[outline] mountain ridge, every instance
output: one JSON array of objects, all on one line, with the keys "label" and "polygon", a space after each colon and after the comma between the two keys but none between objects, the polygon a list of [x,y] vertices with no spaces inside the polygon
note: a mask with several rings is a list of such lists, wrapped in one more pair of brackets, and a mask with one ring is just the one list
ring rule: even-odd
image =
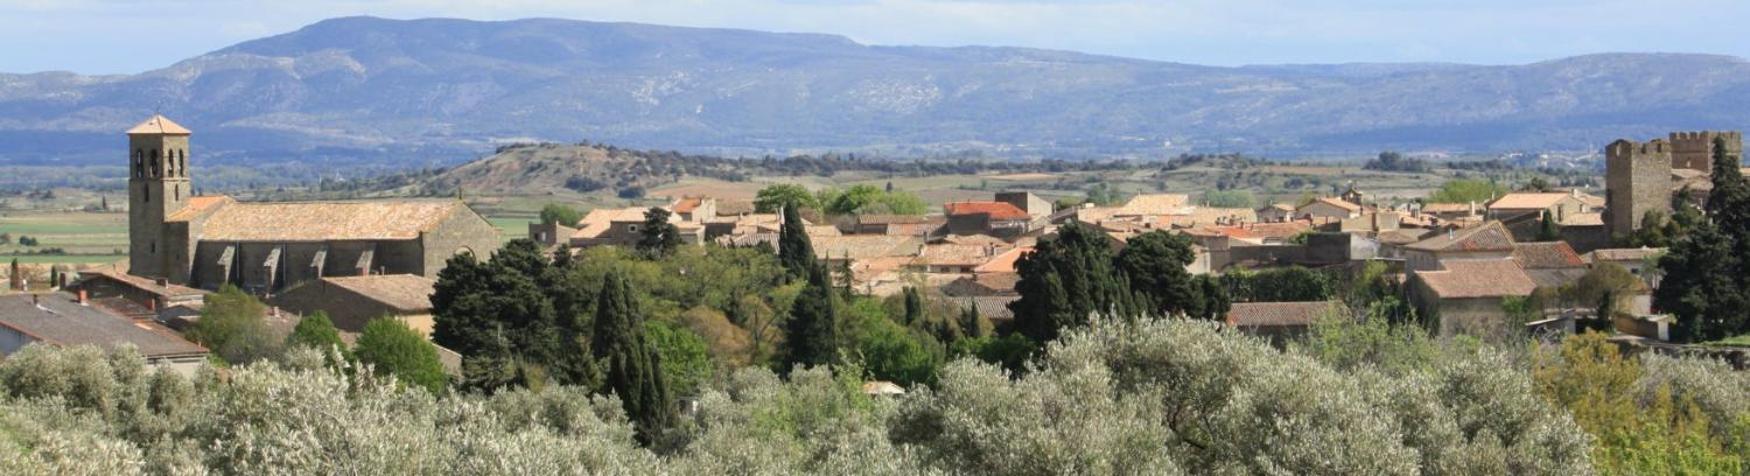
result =
[{"label": "mountain ridge", "polygon": [[292,32],[246,41],[140,74],[88,76],[62,72],[0,74],[0,149],[0,164],[106,163],[123,128],[156,110],[194,128],[210,160],[239,163],[301,161],[336,163],[364,160],[416,166],[462,162],[509,141],[590,141],[741,156],[839,149],[914,156],[974,151],[1004,157],[1145,156],[1237,151],[1281,156],[1359,154],[1388,148],[1482,153],[1515,150],[1591,150],[1617,137],[1649,136],[1680,129],[1739,129],[1750,127],[1750,61],[1731,56],[1670,53],[1603,53],[1515,65],[1436,63],[1377,63],[1208,66],[1041,49],[992,46],[937,47],[864,45],[838,35],[544,19],[496,21],[346,17],[320,21]]}]

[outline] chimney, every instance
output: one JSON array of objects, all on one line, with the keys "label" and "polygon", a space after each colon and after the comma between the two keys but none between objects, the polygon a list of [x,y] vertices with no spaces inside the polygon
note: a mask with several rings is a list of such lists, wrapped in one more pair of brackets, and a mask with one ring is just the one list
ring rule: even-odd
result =
[{"label": "chimney", "polygon": [[83,289],[77,290],[77,302],[82,306],[88,304],[88,297],[87,290]]}]

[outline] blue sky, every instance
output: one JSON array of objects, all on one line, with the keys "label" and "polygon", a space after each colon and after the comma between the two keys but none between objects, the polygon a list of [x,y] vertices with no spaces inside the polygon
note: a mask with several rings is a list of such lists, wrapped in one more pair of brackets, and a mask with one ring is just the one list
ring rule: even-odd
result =
[{"label": "blue sky", "polygon": [[285,32],[331,16],[372,15],[393,18],[454,17],[487,20],[546,17],[841,34],[864,43],[896,45],[1006,45],[1061,49],[1152,59],[1216,65],[1418,61],[1513,64],[1598,52],[1696,52],[1750,57],[1750,0],[982,0],[248,0],[1,0],[0,72],[73,71],[81,73],[138,73],[248,39]]}]

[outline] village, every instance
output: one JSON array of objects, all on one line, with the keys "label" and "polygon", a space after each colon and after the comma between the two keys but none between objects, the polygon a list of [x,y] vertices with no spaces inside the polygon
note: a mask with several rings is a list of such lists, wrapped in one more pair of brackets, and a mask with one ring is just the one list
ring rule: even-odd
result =
[{"label": "village", "polygon": [[[1672,341],[1673,317],[1653,308],[1661,247],[1621,245],[1644,228],[1666,226],[1643,218],[1673,216],[1672,196],[1684,195],[1682,203],[1705,203],[1714,156],[1740,158],[1743,143],[1737,133],[1679,133],[1644,143],[1622,140],[1607,146],[1606,197],[1575,189],[1510,192],[1482,203],[1385,203],[1356,188],[1295,203],[1273,203],[1255,209],[1202,206],[1185,194],[1139,194],[1113,205],[1058,206],[1028,191],[994,192],[987,200],[942,202],[940,213],[827,215],[811,208],[796,214],[817,259],[856,294],[884,298],[923,289],[930,299],[989,319],[998,334],[1013,332],[1012,304],[1020,298],[1018,263],[1067,225],[1095,229],[1115,253],[1139,235],[1158,231],[1189,238],[1194,257],[1184,270],[1194,276],[1244,274],[1289,268],[1349,272],[1376,265],[1436,336],[1531,337],[1553,341],[1587,330],[1606,332],[1625,349],[1690,352]],[[179,334],[197,323],[210,293],[233,286],[263,301],[266,322],[289,333],[305,314],[323,313],[350,342],[374,319],[391,317],[429,339],[434,329],[432,295],[445,262],[456,255],[492,256],[501,240],[496,229],[459,200],[432,199],[273,203],[241,202],[222,196],[193,196],[188,151],[191,131],[156,115],[130,130],[129,266],[32,276],[14,263],[8,273],[9,293],[0,298],[0,352],[11,354],[31,343],[136,347],[151,362],[188,372],[208,361],[208,350]],[[673,197],[667,206],[592,209],[575,221],[529,223],[527,238],[548,253],[575,253],[595,247],[635,247],[649,235],[653,215],[670,226],[682,247],[781,249],[783,214],[748,201],[689,195]],[[1304,334],[1321,319],[1344,314],[1341,298],[1308,301],[1238,300],[1219,318],[1228,327],[1279,341]],[[446,372],[459,379],[467,355],[438,347]],[[1704,350],[1744,367],[1744,350]],[[1597,282],[1626,273],[1633,281],[1600,291]]]}]

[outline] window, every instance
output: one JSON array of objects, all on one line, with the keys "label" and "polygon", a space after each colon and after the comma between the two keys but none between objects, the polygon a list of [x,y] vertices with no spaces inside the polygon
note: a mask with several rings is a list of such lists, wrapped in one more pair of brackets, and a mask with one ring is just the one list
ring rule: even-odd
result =
[{"label": "window", "polygon": [[638,232],[638,225],[634,224],[635,225],[628,225],[628,231],[631,232]]},{"label": "window", "polygon": [[179,201],[181,200],[180,195],[180,185],[178,184],[179,185],[175,185],[174,190],[175,196],[174,194],[175,200]]}]

